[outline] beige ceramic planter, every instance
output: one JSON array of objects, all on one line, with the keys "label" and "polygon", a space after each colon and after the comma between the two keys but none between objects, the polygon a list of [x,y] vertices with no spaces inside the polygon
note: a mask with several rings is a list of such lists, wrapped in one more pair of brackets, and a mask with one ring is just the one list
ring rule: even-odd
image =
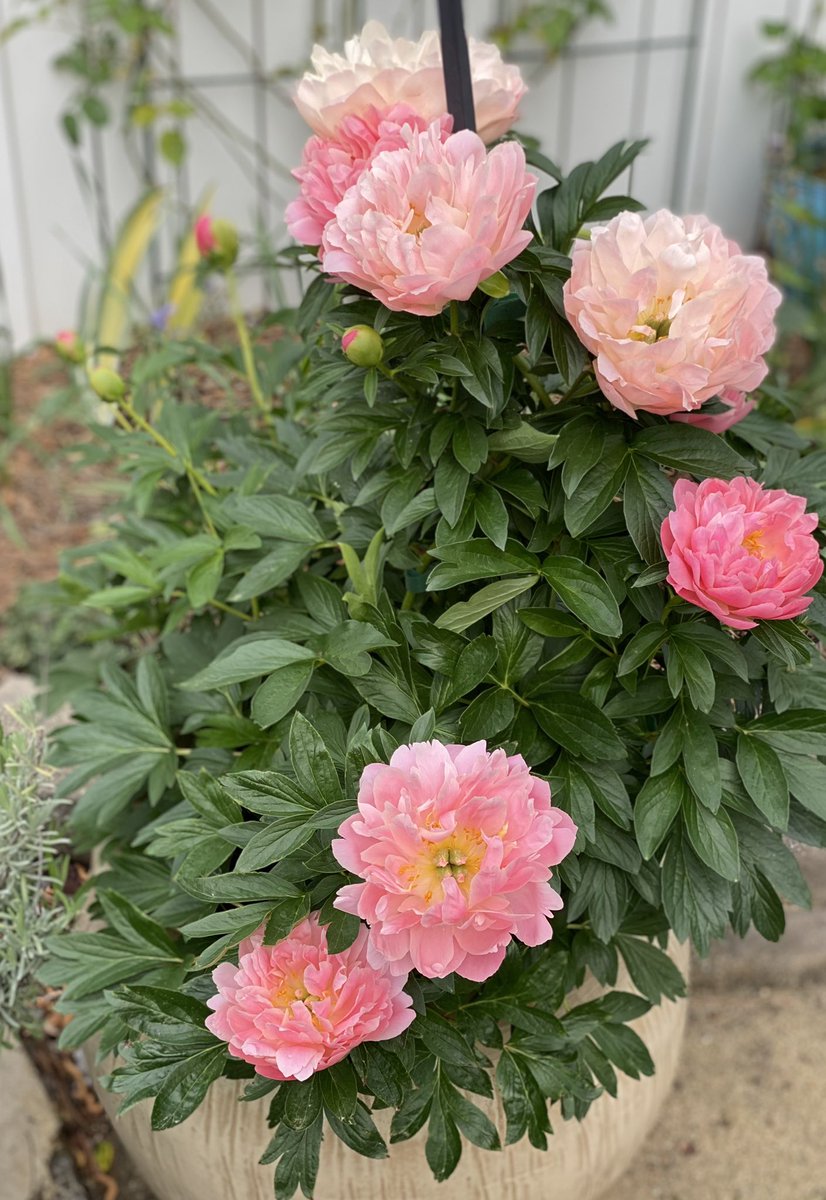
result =
[{"label": "beige ceramic planter", "polygon": [[[687,1004],[666,1002],[633,1023],[656,1063],[656,1075],[635,1082],[621,1075],[618,1098],[600,1097],[581,1124],[556,1118],[548,1152],[535,1151],[525,1140],[500,1152],[487,1152],[465,1144],[458,1168],[448,1181],[438,1185],[432,1178],[423,1153],[425,1130],[409,1141],[391,1147],[388,1160],[368,1160],[347,1149],[337,1138],[327,1135],[323,1144],[316,1200],[596,1200],[622,1175],[655,1123],[674,1080],[684,1029]],[[162,1133],[150,1132],[150,1103],[142,1103],[115,1120],[115,1126],[137,1168],[161,1200],[273,1200],[273,1167],[259,1167],[258,1160],[269,1140],[266,1102],[237,1103],[244,1085],[220,1078],[211,1088],[206,1101],[183,1125]],[[684,975],[688,967],[688,948],[674,944],[670,953]],[[596,997],[603,990],[592,980],[573,999],[576,1004]],[[502,1113],[494,1103],[474,1098],[503,1129]],[[100,1097],[113,1119],[120,1099],[103,1091]],[[616,987],[633,991],[627,975],[621,974]],[[384,1134],[389,1123],[380,1112],[376,1119]]]}]

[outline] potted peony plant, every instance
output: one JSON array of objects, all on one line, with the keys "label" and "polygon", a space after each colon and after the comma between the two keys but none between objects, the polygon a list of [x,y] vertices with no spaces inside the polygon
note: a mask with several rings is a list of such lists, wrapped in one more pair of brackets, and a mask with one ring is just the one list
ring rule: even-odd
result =
[{"label": "potted peony plant", "polygon": [[[162,1200],[247,1200],[275,1196],[423,1196],[465,1193],[594,1198],[618,1175],[656,1115],[679,1050],[687,943],[703,952],[730,927],[781,936],[784,899],[805,905],[807,889],[784,838],[826,843],[824,665],[814,640],[826,627],[817,514],[824,511],[823,456],[790,429],[775,393],[756,407],[778,299],[760,259],[745,255],[705,218],[652,213],[607,192],[640,147],[622,144],[565,177],[511,133],[524,85],[490,45],[444,44],[431,32],[413,45],[372,24],[339,55],[318,49],[295,98],[312,129],[287,220],[302,246],[293,256],[317,273],[282,340],[244,351],[271,412],[198,407],[185,399],[180,370],[221,356],[187,341],[136,363],[129,380],[96,379],[117,414],[131,491],[110,540],[68,566],[58,591],[98,611],[114,650],[96,683],[75,692],[76,721],[59,735],[67,788],[84,788],[74,816],[75,839],[102,857],[92,929],[54,939],[44,979],[63,990],[67,1047],[93,1042],[128,1145]],[[234,230],[205,222],[198,233],[207,268],[229,270],[238,248]],[[451,117],[476,111],[479,133]],[[535,163],[556,179],[538,192]]]}]

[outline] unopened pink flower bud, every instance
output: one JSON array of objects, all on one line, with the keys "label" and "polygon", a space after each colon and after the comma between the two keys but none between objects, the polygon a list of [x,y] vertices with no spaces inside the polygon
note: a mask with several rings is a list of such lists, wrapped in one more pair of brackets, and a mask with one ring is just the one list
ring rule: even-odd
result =
[{"label": "unopened pink flower bud", "polygon": [[75,364],[81,363],[85,357],[85,346],[75,331],[67,330],[62,330],[55,337],[54,346],[58,355],[66,361]]},{"label": "unopened pink flower bud", "polygon": [[381,362],[383,355],[383,341],[380,335],[370,325],[360,324],[347,329],[341,339],[342,350],[347,358],[356,365],[366,368],[375,367]]},{"label": "unopened pink flower bud", "polygon": [[231,222],[221,219],[215,219],[204,213],[195,223],[195,237],[200,255],[213,267],[224,270],[232,266],[237,259],[239,244],[237,229]]}]

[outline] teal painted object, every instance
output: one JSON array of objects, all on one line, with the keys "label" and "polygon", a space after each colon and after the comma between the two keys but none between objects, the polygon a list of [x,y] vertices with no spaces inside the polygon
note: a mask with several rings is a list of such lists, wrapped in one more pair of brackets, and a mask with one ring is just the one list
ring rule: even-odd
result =
[{"label": "teal painted object", "polygon": [[789,167],[780,167],[769,178],[767,200],[766,231],[767,244],[771,255],[777,262],[791,269],[800,279],[799,287],[792,286],[787,290],[805,292],[815,289],[820,292],[826,284],[826,179]]}]

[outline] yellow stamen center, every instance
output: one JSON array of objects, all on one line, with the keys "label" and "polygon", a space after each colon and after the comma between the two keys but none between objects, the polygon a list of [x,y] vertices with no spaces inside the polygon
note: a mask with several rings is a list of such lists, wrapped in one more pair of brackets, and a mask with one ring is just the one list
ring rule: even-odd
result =
[{"label": "yellow stamen center", "polygon": [[415,208],[412,208],[410,218],[406,230],[407,233],[418,237],[424,230],[430,227],[432,223],[428,219],[423,212]]},{"label": "yellow stamen center", "polygon": [[650,309],[640,312],[637,317],[637,322],[628,333],[628,337],[632,340],[642,341],[652,344],[661,339],[668,337],[672,321],[669,315],[672,303],[672,296],[662,297],[658,296]]},{"label": "yellow stamen center", "polygon": [[306,988],[303,979],[299,976],[284,976],[269,997],[274,1007],[279,1008],[290,1009],[293,1003],[319,998],[312,996]]},{"label": "yellow stamen center", "polygon": [[[407,889],[420,895],[428,905],[444,898],[443,882],[449,875],[466,895],[473,879],[480,869],[485,851],[485,844],[478,832],[461,828],[439,843],[425,842],[416,862],[406,864],[401,868],[400,877]],[[428,826],[438,828],[438,822],[426,822]]]},{"label": "yellow stamen center", "polygon": [[751,554],[761,559],[765,559],[766,555],[766,550],[763,542],[764,534],[764,530],[755,530],[744,538],[742,544],[745,549]]}]

